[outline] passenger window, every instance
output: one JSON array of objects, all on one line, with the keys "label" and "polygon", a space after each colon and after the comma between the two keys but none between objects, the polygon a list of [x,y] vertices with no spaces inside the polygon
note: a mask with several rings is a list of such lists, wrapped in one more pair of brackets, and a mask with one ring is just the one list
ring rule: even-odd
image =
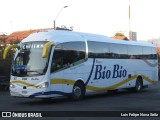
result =
[{"label": "passenger window", "polygon": [[52,61],[51,68],[51,72],[54,72],[61,69],[62,67],[63,69],[63,54],[62,45],[60,44],[61,45],[57,45],[54,50]]},{"label": "passenger window", "polygon": [[116,58],[121,59],[127,59],[128,58],[127,49],[126,45],[118,44],[112,44],[112,43],[109,45],[110,47],[111,58],[115,58],[116,60]]},{"label": "passenger window", "polygon": [[88,42],[88,51],[89,49],[88,53],[88,57],[91,58],[109,58],[109,52],[108,43],[99,42],[89,41]]},{"label": "passenger window", "polygon": [[143,47],[143,59],[150,59],[152,54],[151,52],[151,48],[149,47]]},{"label": "passenger window", "polygon": [[85,46],[85,42],[67,42],[69,43],[64,43],[63,46],[63,56],[64,54],[63,61],[63,65],[66,66],[73,64],[73,65],[78,64],[84,60],[85,58],[86,49]]},{"label": "passenger window", "polygon": [[142,59],[143,57],[142,51],[142,47],[140,46],[128,46],[128,54],[131,60],[132,59]]},{"label": "passenger window", "polygon": [[157,51],[156,48],[151,48],[151,59],[157,59],[157,53],[156,55]]},{"label": "passenger window", "polygon": [[65,42],[67,43],[63,43],[56,46],[54,50],[52,61],[51,68],[51,72],[53,72],[61,70],[81,63],[84,62],[85,58],[86,52],[85,42]]},{"label": "passenger window", "polygon": [[111,42],[109,46],[110,48],[111,58],[120,58],[119,51],[119,49],[117,47],[119,46],[115,44],[111,44]]}]

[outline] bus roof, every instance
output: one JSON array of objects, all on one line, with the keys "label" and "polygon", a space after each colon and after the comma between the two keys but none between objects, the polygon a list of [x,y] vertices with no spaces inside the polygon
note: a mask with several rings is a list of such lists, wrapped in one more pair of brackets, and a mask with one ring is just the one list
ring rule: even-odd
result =
[{"label": "bus roof", "polygon": [[154,47],[154,45],[150,43],[144,42],[129,41],[121,40],[115,40],[117,39],[107,37],[107,36],[95,34],[87,33],[76,32],[63,30],[44,30],[46,31],[42,31],[40,32],[34,33],[30,35],[26,38],[22,40],[22,44],[24,42],[41,41],[52,41],[56,44],[63,43],[63,42],[80,41],[87,41],[85,40],[94,41],[105,42],[121,44],[134,45],[146,46],[150,46]]}]

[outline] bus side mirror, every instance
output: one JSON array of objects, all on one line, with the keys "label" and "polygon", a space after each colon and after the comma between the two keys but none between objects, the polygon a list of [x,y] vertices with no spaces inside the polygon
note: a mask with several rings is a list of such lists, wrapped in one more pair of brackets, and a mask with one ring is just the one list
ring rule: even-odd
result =
[{"label": "bus side mirror", "polygon": [[18,45],[14,44],[15,45],[11,45],[5,48],[3,55],[3,59],[5,60],[7,56],[9,50],[11,50],[13,48],[18,48]]},{"label": "bus side mirror", "polygon": [[44,46],[42,52],[42,57],[45,58],[47,57],[50,46],[54,45],[54,43],[52,42],[47,42]]}]

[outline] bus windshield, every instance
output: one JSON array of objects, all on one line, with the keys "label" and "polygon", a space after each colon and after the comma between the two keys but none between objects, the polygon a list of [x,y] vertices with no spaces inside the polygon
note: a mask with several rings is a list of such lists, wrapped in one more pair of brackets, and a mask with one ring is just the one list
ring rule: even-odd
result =
[{"label": "bus windshield", "polygon": [[43,58],[42,57],[42,51],[43,47],[46,42],[26,42],[28,43],[24,43],[23,42],[22,47],[19,51],[14,60],[12,66],[12,75],[17,76],[34,76],[41,75],[45,74],[45,73],[47,69],[49,57]]}]

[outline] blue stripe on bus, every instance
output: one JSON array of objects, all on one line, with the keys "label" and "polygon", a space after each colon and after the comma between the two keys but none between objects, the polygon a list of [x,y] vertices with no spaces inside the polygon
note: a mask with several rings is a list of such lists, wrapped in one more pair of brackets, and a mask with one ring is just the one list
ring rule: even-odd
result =
[{"label": "blue stripe on bus", "polygon": [[60,95],[67,96],[71,95],[71,93],[67,93],[59,91],[50,91],[46,92],[41,92],[35,93],[29,96],[31,98],[38,96],[45,95],[59,94]]},{"label": "blue stripe on bus", "polygon": [[91,77],[93,72],[95,62],[95,58],[93,58],[93,62],[90,74],[85,84],[86,86],[90,80]]}]

